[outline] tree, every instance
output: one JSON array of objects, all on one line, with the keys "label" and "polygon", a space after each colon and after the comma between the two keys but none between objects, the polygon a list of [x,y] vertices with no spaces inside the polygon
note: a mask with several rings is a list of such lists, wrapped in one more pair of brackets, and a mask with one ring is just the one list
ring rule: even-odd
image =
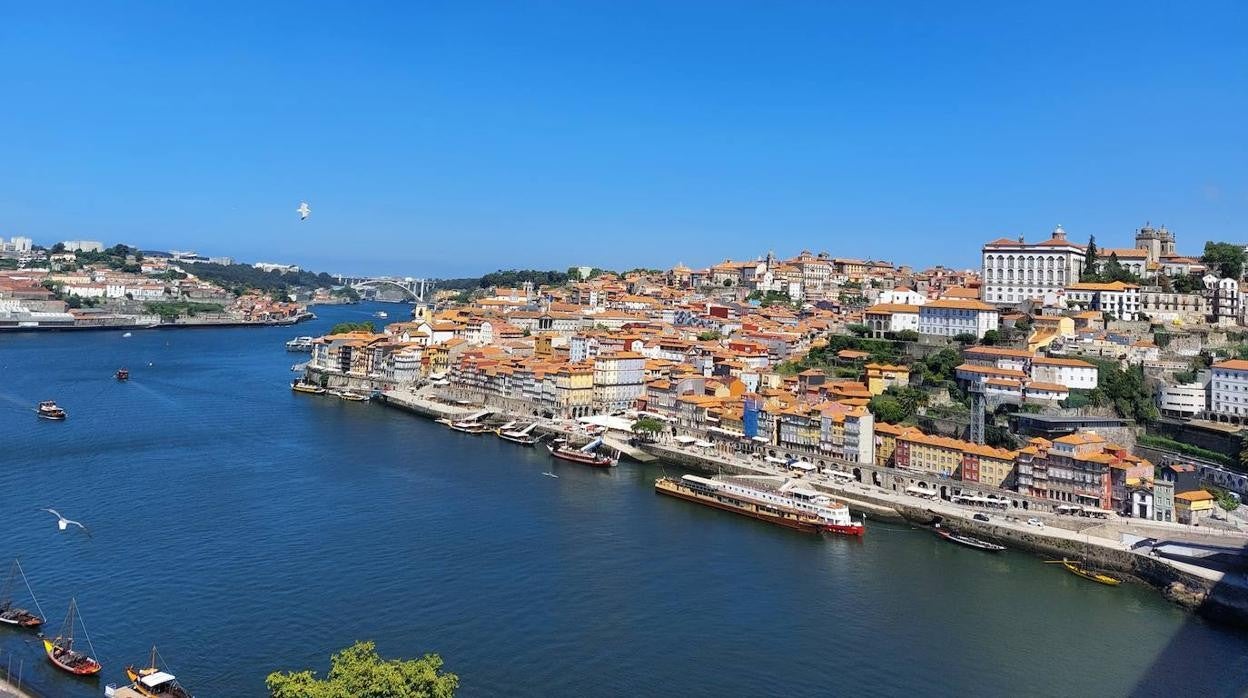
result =
[{"label": "tree", "polygon": [[333,326],[328,335],[344,334],[354,332],[362,332],[375,333],[375,327],[373,322],[369,321],[359,322],[354,323],[350,322],[339,323]]},{"label": "tree", "polygon": [[722,338],[722,336],[720,332],[713,330],[710,330],[699,333],[696,338],[700,341],[716,341]]},{"label": "tree", "polygon": [[660,420],[647,417],[639,419],[633,423],[631,429],[633,433],[646,438],[651,438],[660,433],[665,429],[665,424]]},{"label": "tree", "polygon": [[964,346],[972,344],[978,339],[975,334],[967,332],[957,334],[953,338],[953,340]]},{"label": "tree", "polygon": [[[1197,278],[1191,275],[1183,274],[1172,279],[1172,283],[1173,291],[1177,293],[1188,294],[1200,291],[1203,287],[1201,281]],[[1162,275],[1162,278],[1170,279],[1168,276]]]},{"label": "tree", "polygon": [[1085,254],[1084,275],[1096,274],[1097,257],[1098,251],[1095,242],[1094,235],[1089,237],[1089,240]]},{"label": "tree", "polygon": [[333,655],[331,659],[331,667],[325,679],[320,679],[310,670],[295,672],[273,672],[265,679],[271,698],[451,698],[458,687],[458,675],[442,671],[443,661],[437,654],[427,654],[420,659],[406,660],[385,660],[378,655],[374,643],[361,641]]},{"label": "tree", "polygon": [[1205,246],[1201,260],[1211,269],[1224,278],[1241,279],[1246,259],[1245,250],[1241,245],[1208,241]]},{"label": "tree", "polygon": [[894,338],[899,341],[910,342],[918,342],[920,338],[919,332],[912,330],[903,330],[895,333]]},{"label": "tree", "polygon": [[1034,322],[1030,316],[1025,316],[1015,321],[1014,326],[1015,329],[1021,332],[1028,332],[1032,329]]},{"label": "tree", "polygon": [[995,330],[987,330],[981,340],[983,345],[992,346],[1001,343],[1002,336],[999,331],[994,329]]},{"label": "tree", "polygon": [[896,424],[905,420],[908,416],[905,410],[896,397],[885,394],[873,397],[869,403],[868,408],[877,421]]},{"label": "tree", "polygon": [[1239,461],[1241,465],[1248,467],[1248,434],[1245,434],[1241,439],[1241,448],[1239,454]]},{"label": "tree", "polygon": [[63,242],[59,242],[54,244],[50,250],[50,253],[55,254],[60,254],[65,252],[66,248]]},{"label": "tree", "polygon": [[847,330],[856,336],[860,337],[864,337],[870,334],[870,329],[867,325],[858,323],[846,325]]},{"label": "tree", "polygon": [[733,280],[730,278],[725,278],[722,285],[726,288],[731,287],[733,284]]}]

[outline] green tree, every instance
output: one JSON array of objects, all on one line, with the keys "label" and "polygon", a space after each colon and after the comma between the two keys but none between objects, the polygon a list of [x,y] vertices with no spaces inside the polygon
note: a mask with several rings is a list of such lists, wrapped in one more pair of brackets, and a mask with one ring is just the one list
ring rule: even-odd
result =
[{"label": "green tree", "polygon": [[846,326],[847,330],[856,336],[861,337],[865,337],[870,333],[870,329],[866,324],[854,323]]},{"label": "green tree", "polygon": [[886,422],[892,424],[897,424],[903,421],[909,416],[896,397],[885,394],[873,397],[867,406],[877,421]]},{"label": "green tree", "polygon": [[631,428],[632,432],[637,435],[649,439],[662,432],[665,428],[665,424],[660,420],[648,417],[643,417],[634,422]]},{"label": "green tree", "polygon": [[1202,260],[1209,268],[1225,278],[1237,279],[1241,278],[1245,263],[1245,251],[1242,245],[1208,241],[1205,246]]},{"label": "green tree", "polygon": [[[1199,278],[1185,274],[1172,278],[1172,285],[1174,292],[1188,294],[1198,292],[1203,289],[1203,285]],[[1162,275],[1165,279],[1170,277]]]},{"label": "green tree", "polygon": [[331,659],[331,667],[326,678],[320,679],[310,670],[294,672],[273,672],[265,679],[271,698],[451,698],[458,687],[458,676],[442,670],[444,661],[436,654],[427,654],[419,659],[405,660],[401,659],[385,660],[378,655],[374,643],[361,641],[333,655]]},{"label": "green tree", "polygon": [[903,330],[895,333],[893,338],[899,341],[910,342],[917,342],[920,338],[919,332],[912,330]]},{"label": "green tree", "polygon": [[1015,329],[1021,332],[1030,332],[1034,323],[1033,319],[1029,316],[1025,316],[1015,321],[1014,326]]},{"label": "green tree", "polygon": [[997,330],[987,330],[982,338],[982,344],[988,346],[992,346],[1000,343],[1002,338],[1001,333]]},{"label": "green tree", "polygon": [[720,332],[713,330],[710,330],[699,333],[697,337],[699,341],[716,341],[722,338],[722,336]]},{"label": "green tree", "polygon": [[362,332],[375,333],[376,329],[374,323],[369,320],[364,322],[347,322],[339,323],[333,326],[329,333],[331,335],[342,334],[354,332]]},{"label": "green tree", "polygon": [[730,278],[725,278],[722,285],[726,288],[733,286],[733,280]]},{"label": "green tree", "polygon": [[1089,240],[1085,254],[1085,258],[1084,275],[1095,275],[1097,270],[1098,252],[1095,242],[1094,235],[1089,237]]},{"label": "green tree", "polygon": [[59,242],[54,244],[50,250],[50,253],[55,254],[60,254],[65,252],[65,246],[63,242]]},{"label": "green tree", "polygon": [[975,334],[967,332],[957,334],[953,338],[954,341],[964,346],[972,344],[976,342],[977,338]]}]

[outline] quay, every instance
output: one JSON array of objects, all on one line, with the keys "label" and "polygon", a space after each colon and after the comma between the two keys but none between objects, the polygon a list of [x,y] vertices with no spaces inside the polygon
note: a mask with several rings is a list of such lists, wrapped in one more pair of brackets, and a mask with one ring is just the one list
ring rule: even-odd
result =
[{"label": "quay", "polygon": [[[946,500],[951,482],[930,485],[943,495],[929,499],[905,494],[906,483],[932,479],[930,475],[829,459],[830,468],[853,476],[852,481],[839,480],[823,472],[794,473],[765,461],[721,454],[674,443],[649,442],[634,447],[604,431],[604,443],[638,461],[668,464],[701,473],[772,478],[783,477],[800,479],[810,487],[829,494],[870,519],[926,527],[938,516],[946,528],[1002,544],[1012,549],[1045,557],[1079,559],[1156,589],[1173,602],[1224,622],[1248,625],[1248,576],[1241,572],[1224,572],[1156,556],[1149,545],[1139,545],[1139,541],[1181,535],[1184,540],[1206,545],[1248,544],[1248,536],[1218,531],[1194,532],[1182,525],[1145,521],[1106,521],[1059,515],[1049,510],[1048,503],[1012,500],[1014,508],[1002,511],[974,509]],[[465,417],[485,409],[476,403],[450,400],[420,389],[382,392],[381,403],[431,419]],[[516,415],[495,408],[495,418],[537,420],[536,432],[587,441],[590,435],[567,422]],[[989,515],[987,522],[973,518],[976,513]]]}]

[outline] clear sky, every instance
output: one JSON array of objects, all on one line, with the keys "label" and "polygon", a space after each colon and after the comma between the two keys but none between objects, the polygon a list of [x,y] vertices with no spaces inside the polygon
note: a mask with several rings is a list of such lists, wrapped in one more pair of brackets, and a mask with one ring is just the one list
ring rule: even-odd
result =
[{"label": "clear sky", "polygon": [[[1102,246],[1129,246],[1132,230],[1148,220],[1175,230],[1181,251],[1198,252],[1207,238],[1248,242],[1248,2],[1075,3],[602,2],[245,2],[3,2],[0,14],[0,235],[28,234],[40,242],[84,238],[256,260],[297,262],[318,270],[436,276],[475,275],[501,267],[706,265],[725,258],[813,251],[915,264],[976,265],[981,242],[1004,235],[1044,236],[1059,222],[1079,241],[1094,233]],[[313,216],[302,224],[294,210],[305,198]]]}]

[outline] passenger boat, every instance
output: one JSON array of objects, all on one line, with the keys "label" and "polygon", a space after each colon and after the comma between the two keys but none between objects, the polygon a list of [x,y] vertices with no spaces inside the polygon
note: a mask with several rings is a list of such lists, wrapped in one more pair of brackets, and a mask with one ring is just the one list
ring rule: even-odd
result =
[{"label": "passenger boat", "polygon": [[44,401],[39,403],[37,410],[37,414],[39,418],[57,421],[65,420],[67,416],[66,412],[53,401]]},{"label": "passenger boat", "polygon": [[678,479],[667,477],[655,481],[656,492],[805,532],[860,536],[865,534],[864,522],[852,520],[847,504],[834,501],[825,494],[796,486],[791,480],[774,490],[766,489],[724,480],[713,479],[692,475],[685,475]]},{"label": "passenger boat", "polygon": [[[1121,584],[1121,580],[1085,567],[1080,563],[1068,560],[1063,558],[1060,562],[1069,572],[1085,579],[1109,586],[1117,586]],[[1059,561],[1049,561],[1055,563]]]},{"label": "passenger boat", "polygon": [[[54,638],[42,637],[46,654],[51,662],[60,669],[72,674],[82,676],[89,676],[98,674],[101,669],[100,663],[90,655],[74,649],[74,624],[76,612],[76,601],[71,598],[68,614],[59,634]],[[88,635],[87,642],[93,656],[95,652]]]},{"label": "passenger boat", "polygon": [[44,624],[44,618],[39,614],[34,613],[28,610],[14,605],[12,595],[17,577],[20,576],[38,609],[38,604],[21,567],[19,561],[15,559],[11,567],[9,576],[0,592],[0,622],[11,625],[28,628],[36,628]]},{"label": "passenger boat", "polygon": [[286,342],[286,350],[292,352],[311,352],[313,347],[314,338],[310,336],[300,336]]},{"label": "passenger boat", "polygon": [[325,394],[326,388],[310,384],[299,381],[294,381],[291,385],[292,391],[311,394]]},{"label": "passenger boat", "polygon": [[129,379],[129,373],[128,369],[124,368],[119,368],[115,374],[115,378],[120,381],[125,381]]},{"label": "passenger boat", "polygon": [[481,434],[490,431],[490,427],[483,423],[473,420],[467,420],[463,421],[452,421],[448,422],[448,426],[453,430],[464,433],[475,434]]},{"label": "passenger boat", "polygon": [[518,430],[503,428],[498,429],[495,433],[502,439],[525,446],[533,446],[542,439],[542,435],[534,435],[530,433],[537,425],[536,421],[528,426]]},{"label": "passenger boat", "polygon": [[375,317],[382,319],[388,318],[388,313],[385,311],[379,311],[375,313]]},{"label": "passenger boat", "polygon": [[141,668],[127,666],[125,671],[128,679],[132,682],[131,688],[142,696],[149,698],[193,698],[192,694],[179,683],[174,675],[161,669],[157,663],[158,651],[153,645],[149,662],[149,666]]},{"label": "passenger boat", "polygon": [[937,524],[936,532],[939,536],[950,542],[973,548],[990,552],[999,552],[1007,549],[1006,547],[974,537],[956,534],[946,530],[942,529]]},{"label": "passenger boat", "polygon": [[370,400],[369,396],[350,391],[339,391],[337,397],[343,400],[355,402],[366,402]]},{"label": "passenger boat", "polygon": [[553,457],[594,467],[612,467],[618,464],[618,458],[595,452],[598,447],[602,445],[603,440],[599,437],[578,449],[571,448],[567,443],[566,439],[558,439],[546,446]]}]

